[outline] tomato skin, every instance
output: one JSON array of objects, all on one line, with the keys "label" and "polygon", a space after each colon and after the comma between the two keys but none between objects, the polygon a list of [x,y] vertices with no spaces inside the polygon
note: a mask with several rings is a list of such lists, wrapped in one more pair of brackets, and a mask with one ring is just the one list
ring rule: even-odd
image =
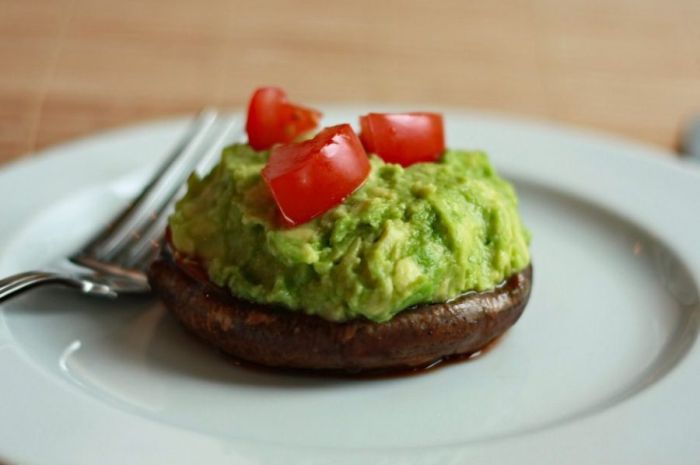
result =
[{"label": "tomato skin", "polygon": [[435,161],[441,157],[445,150],[444,128],[442,115],[436,113],[415,112],[411,113],[371,113],[360,117],[361,132],[360,137],[364,146],[369,153],[375,153],[387,162],[400,164],[405,167],[415,163]]},{"label": "tomato skin", "polygon": [[256,150],[266,150],[278,143],[289,143],[299,136],[315,128],[321,117],[321,113],[316,110],[300,106],[288,101],[286,93],[282,89],[275,87],[263,87],[257,89],[251,98],[248,108],[246,127],[250,146]]},{"label": "tomato skin", "polygon": [[262,176],[270,189],[286,223],[291,226],[306,222],[336,206],[361,186],[369,174],[370,166],[367,155],[358,137],[348,123],[324,129],[311,140],[273,147],[267,164],[262,171]]}]

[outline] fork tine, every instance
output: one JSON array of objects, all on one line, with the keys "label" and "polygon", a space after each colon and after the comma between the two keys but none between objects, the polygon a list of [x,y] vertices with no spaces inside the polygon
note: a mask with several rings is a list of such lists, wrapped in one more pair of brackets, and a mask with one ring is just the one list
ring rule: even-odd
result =
[{"label": "fork tine", "polygon": [[[167,220],[175,200],[184,194],[185,186],[181,186],[168,202],[164,203],[161,207],[143,226],[140,230],[135,232],[132,240],[124,244],[122,248],[115,256],[115,261],[123,266],[134,269],[144,269],[149,263],[160,245],[160,240],[167,224]],[[242,127],[239,119],[232,119],[220,124],[213,142],[207,146],[206,151],[197,164],[195,170],[199,173],[206,173],[220,157],[221,151],[226,144],[233,139],[232,134],[237,131],[235,139],[239,139],[242,135]]]},{"label": "fork tine", "polygon": [[165,198],[169,199],[173,195],[170,191],[178,189],[190,171],[194,163],[192,159],[194,155],[199,155],[201,144],[205,141],[218,117],[217,111],[207,110],[201,113],[193,123],[193,127],[172,153],[140,194],[117,218],[114,222],[98,234],[94,240],[74,257],[79,261],[81,256],[87,256],[100,261],[108,261],[123,244],[130,239],[133,231],[150,215],[150,211]]}]

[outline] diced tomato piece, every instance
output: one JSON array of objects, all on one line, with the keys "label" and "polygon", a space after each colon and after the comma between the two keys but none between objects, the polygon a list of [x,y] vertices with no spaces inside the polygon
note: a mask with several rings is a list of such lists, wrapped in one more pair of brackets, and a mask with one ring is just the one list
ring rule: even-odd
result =
[{"label": "diced tomato piece", "polygon": [[372,113],[360,117],[361,132],[360,137],[365,148],[368,152],[377,154],[387,162],[399,164],[405,166],[420,162],[428,162],[438,160],[445,150],[444,128],[442,115],[434,113],[417,112],[413,113]]},{"label": "diced tomato piece", "polygon": [[249,103],[246,128],[250,145],[256,150],[265,150],[278,143],[289,143],[299,136],[315,128],[321,117],[321,113],[316,110],[299,106],[288,101],[286,94],[282,89],[274,87],[262,87],[255,91]]},{"label": "diced tomato piece", "polygon": [[366,153],[360,141],[349,124],[327,127],[311,140],[273,147],[267,164],[262,171],[262,175],[270,190],[286,222],[291,225],[304,223],[338,205],[364,182],[370,171],[370,164]]}]

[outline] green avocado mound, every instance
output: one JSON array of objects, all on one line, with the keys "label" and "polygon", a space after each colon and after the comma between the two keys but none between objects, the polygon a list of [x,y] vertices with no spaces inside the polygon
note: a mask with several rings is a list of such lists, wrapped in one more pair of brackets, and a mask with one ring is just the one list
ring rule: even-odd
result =
[{"label": "green avocado mound", "polygon": [[273,304],[338,322],[363,317],[376,322],[385,322],[401,311],[415,304],[445,301],[467,292],[492,289],[509,276],[525,268],[530,260],[528,248],[529,234],[521,222],[517,209],[517,199],[512,186],[497,175],[482,151],[447,151],[438,163],[417,163],[407,168],[385,162],[371,155],[371,172],[366,182],[340,205],[307,223],[291,228],[283,224],[276,206],[260,173],[268,158],[268,152],[257,152],[246,145],[234,145],[224,150],[219,164],[203,179],[191,176],[187,194],[178,204],[170,220],[172,242],[178,251],[202,261],[212,282],[229,289],[237,297],[262,304]]}]

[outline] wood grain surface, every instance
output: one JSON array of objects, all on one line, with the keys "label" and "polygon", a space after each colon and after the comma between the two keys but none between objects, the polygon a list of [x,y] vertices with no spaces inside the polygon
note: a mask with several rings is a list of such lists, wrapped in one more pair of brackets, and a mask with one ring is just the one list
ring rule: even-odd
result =
[{"label": "wood grain surface", "polygon": [[700,0],[640,0],[374,1],[335,2],[324,0],[290,1],[217,0],[205,1],[133,0],[0,0],[0,163],[22,157],[46,146],[114,126],[195,111],[206,104],[229,108],[244,105],[254,87],[264,84],[282,85],[295,100],[334,103],[363,101],[415,102],[422,110],[433,104],[485,109],[576,124],[626,136],[672,149],[682,123],[700,107]]}]

